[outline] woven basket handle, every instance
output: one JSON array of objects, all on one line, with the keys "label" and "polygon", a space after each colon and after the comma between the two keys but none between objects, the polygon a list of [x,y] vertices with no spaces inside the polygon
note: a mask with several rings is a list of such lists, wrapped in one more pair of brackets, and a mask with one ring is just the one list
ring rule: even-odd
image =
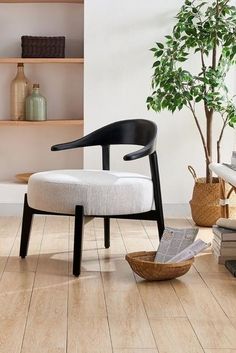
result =
[{"label": "woven basket handle", "polygon": [[195,182],[197,181],[197,176],[195,171],[193,167],[189,165],[188,168],[189,171],[193,177]]}]

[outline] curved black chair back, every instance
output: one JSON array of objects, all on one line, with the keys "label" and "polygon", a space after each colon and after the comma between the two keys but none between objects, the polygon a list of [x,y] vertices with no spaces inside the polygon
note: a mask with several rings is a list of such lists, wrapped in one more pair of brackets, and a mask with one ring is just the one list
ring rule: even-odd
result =
[{"label": "curved black chair back", "polygon": [[158,163],[156,148],[157,127],[155,123],[148,120],[140,119],[132,119],[128,120],[122,120],[105,126],[77,140],[70,142],[52,146],[51,151],[57,151],[98,145],[102,146],[102,166],[103,170],[110,170],[110,145],[124,144],[131,145],[140,145],[144,147],[136,151],[128,154],[123,157],[125,161],[133,160],[147,156],[149,156],[150,168],[154,191],[154,197],[156,209],[156,215],[154,216],[158,221],[159,236],[162,236],[164,229],[164,221],[160,183]]},{"label": "curved black chair back", "polygon": [[155,123],[151,121],[142,119],[131,119],[129,120],[123,120],[109,124],[85,136],[78,140],[67,143],[52,146],[52,150],[55,151],[74,148],[83,147],[93,146],[97,145],[106,146],[122,144],[133,145],[138,145],[145,146],[141,150],[131,153],[123,157],[126,160],[131,160],[143,157],[149,155],[155,151],[156,145],[157,127]]}]

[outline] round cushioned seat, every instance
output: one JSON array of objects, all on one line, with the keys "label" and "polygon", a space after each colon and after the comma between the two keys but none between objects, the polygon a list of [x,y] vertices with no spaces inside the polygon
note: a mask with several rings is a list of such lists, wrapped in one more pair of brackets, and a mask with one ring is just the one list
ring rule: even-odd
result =
[{"label": "round cushioned seat", "polygon": [[150,211],[153,204],[153,184],[151,179],[146,176],[132,173],[97,170],[57,170],[37,173],[30,177],[28,187],[28,202],[30,207],[36,209],[43,211],[74,215],[76,205],[80,205],[84,207],[84,215],[116,215],[140,213]]}]

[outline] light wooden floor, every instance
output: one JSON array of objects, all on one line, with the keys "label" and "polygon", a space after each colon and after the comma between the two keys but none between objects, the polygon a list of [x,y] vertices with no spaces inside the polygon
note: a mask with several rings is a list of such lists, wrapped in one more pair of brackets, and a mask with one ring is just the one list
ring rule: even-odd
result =
[{"label": "light wooden floor", "polygon": [[[103,248],[103,232],[101,220],[95,220],[86,225],[83,259],[83,272],[78,280],[71,275],[71,266],[73,239],[73,219],[66,217],[39,217],[35,219],[28,256],[25,261],[18,258],[20,226],[20,218],[4,218],[0,219],[0,353],[159,353],[236,353],[236,281],[223,266],[217,265],[209,251],[196,258],[194,266],[187,275],[173,281],[148,283],[133,275],[124,258],[125,252],[156,249],[158,243],[156,226],[154,222],[112,221],[112,236],[111,247],[108,251]],[[166,220],[169,226],[183,227],[190,226],[190,221],[184,220]],[[209,240],[212,236],[209,229],[200,229],[200,238]]]}]

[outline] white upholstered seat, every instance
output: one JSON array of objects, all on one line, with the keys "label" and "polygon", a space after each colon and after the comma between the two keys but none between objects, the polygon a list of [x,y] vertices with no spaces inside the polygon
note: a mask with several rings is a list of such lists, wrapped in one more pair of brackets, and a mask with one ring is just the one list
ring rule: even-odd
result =
[{"label": "white upholstered seat", "polygon": [[113,215],[132,214],[146,212],[152,210],[153,200],[153,185],[152,180],[148,177],[140,174],[99,170],[55,170],[35,174],[30,177],[28,187],[28,202],[30,207],[39,210],[50,212],[68,214],[74,215],[76,205],[80,205],[84,207],[84,215]]}]

